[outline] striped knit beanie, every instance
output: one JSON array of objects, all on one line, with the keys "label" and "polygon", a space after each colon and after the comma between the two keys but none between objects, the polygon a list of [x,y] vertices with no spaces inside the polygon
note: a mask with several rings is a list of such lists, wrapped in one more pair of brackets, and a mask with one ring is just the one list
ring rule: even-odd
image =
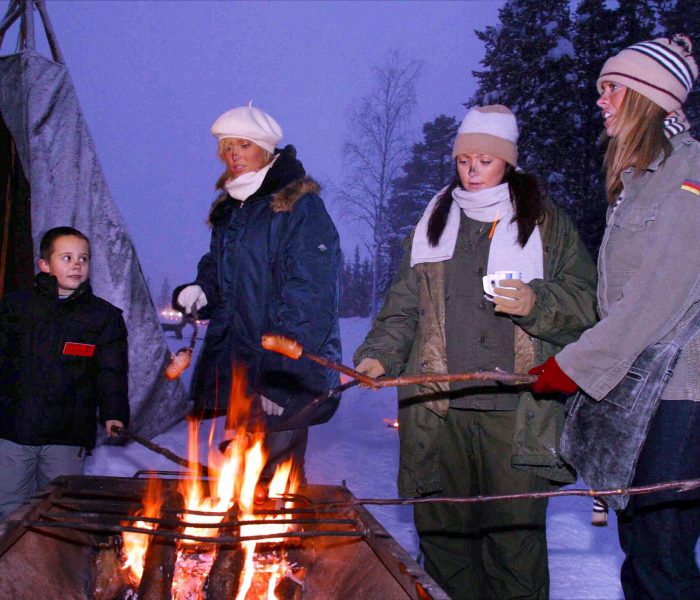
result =
[{"label": "striped knit beanie", "polygon": [[487,105],[470,109],[460,125],[453,149],[453,158],[461,154],[485,154],[502,159],[514,166],[517,166],[517,141],[519,133],[515,116],[508,108],[502,105]]},{"label": "striped knit beanie", "polygon": [[687,36],[676,34],[671,39],[663,38],[641,42],[628,47],[606,61],[597,80],[598,91],[602,93],[602,81],[613,81],[636,91],[651,100],[665,110],[671,112],[681,109],[698,75],[698,67],[692,55],[692,42]]}]

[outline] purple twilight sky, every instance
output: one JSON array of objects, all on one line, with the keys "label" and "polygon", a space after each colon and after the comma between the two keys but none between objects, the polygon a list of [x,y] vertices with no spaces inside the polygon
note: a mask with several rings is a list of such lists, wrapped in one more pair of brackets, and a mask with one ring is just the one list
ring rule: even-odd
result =
[{"label": "purple twilight sky", "polygon": [[[343,181],[342,145],[348,134],[346,115],[350,103],[370,90],[373,66],[383,61],[392,49],[404,58],[424,61],[417,89],[418,106],[413,121],[416,140],[420,135],[420,125],[442,113],[462,118],[463,105],[476,87],[471,71],[478,68],[484,48],[473,32],[497,23],[500,1],[443,2],[267,2],[92,0],[47,0],[47,7],[96,145],[111,192],[133,238],[141,263],[155,295],[167,275],[170,285],[193,280],[198,259],[207,250],[209,236],[205,220],[213,195],[213,184],[222,170],[209,129],[221,112],[250,101],[275,117],[285,131],[282,143],[294,143],[307,172],[322,183],[340,185]],[[323,197],[338,226],[345,252],[352,252],[359,235],[341,214],[329,192]],[[15,25],[6,37],[1,54],[12,53],[18,33]],[[1,0],[0,7],[4,15],[8,2]]]}]

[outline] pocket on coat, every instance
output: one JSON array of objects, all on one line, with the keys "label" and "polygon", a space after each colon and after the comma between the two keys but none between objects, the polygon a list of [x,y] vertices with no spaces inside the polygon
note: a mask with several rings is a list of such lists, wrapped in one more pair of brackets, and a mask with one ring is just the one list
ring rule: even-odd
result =
[{"label": "pocket on coat", "polygon": [[647,371],[631,367],[623,379],[602,401],[611,403],[623,409],[628,410],[632,409],[643,388],[646,384],[650,373]]},{"label": "pocket on coat", "polygon": [[631,231],[640,231],[646,228],[646,224],[655,220],[658,213],[658,207],[654,206],[628,206],[621,210],[619,215],[615,220],[615,224],[622,228]]}]

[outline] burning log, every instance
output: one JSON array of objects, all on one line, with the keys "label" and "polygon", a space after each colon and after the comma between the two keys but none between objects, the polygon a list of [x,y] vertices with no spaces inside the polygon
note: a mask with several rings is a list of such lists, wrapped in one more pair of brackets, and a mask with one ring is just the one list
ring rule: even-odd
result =
[{"label": "burning log", "polygon": [[130,584],[127,573],[122,567],[118,554],[118,550],[120,546],[120,537],[110,537],[110,543],[100,545],[96,556],[94,569],[96,573],[95,584],[95,600],[110,600],[133,597],[135,590]]},{"label": "burning log", "polygon": [[285,576],[275,588],[273,593],[278,600],[301,600],[303,588],[303,584],[291,576]]},{"label": "burning log", "polygon": [[[245,561],[245,555],[241,543],[234,543],[220,546],[215,560],[202,588],[202,597],[206,600],[227,600],[236,597]],[[228,511],[224,521],[232,523],[238,521],[238,505],[235,503]],[[219,531],[219,537],[233,536],[238,537],[240,530],[240,526],[235,526],[229,535],[223,527]]]},{"label": "burning log", "polygon": [[[144,569],[138,593],[138,600],[170,600],[173,577],[177,555],[177,549],[175,541],[159,536],[153,536],[150,541],[145,559]],[[161,517],[166,521],[160,525],[157,530],[177,530],[179,521],[173,517],[172,510],[184,510],[184,499],[180,493],[172,491],[166,496],[161,508]]]}]

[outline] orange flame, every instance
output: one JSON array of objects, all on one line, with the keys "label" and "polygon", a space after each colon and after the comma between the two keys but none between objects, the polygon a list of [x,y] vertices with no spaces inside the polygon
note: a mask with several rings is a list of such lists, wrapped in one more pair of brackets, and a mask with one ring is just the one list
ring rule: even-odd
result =
[{"label": "orange flame", "polygon": [[[123,532],[123,549],[126,560],[121,568],[130,570],[131,578],[137,582],[141,579],[144,567],[144,561],[150,538],[147,534],[131,532]],[[162,484],[160,479],[154,478],[148,478],[144,502],[144,509],[136,515],[148,518],[157,518],[160,510]],[[141,521],[137,521],[133,526],[145,529],[154,529],[154,524]]]},{"label": "orange flame", "polygon": [[[207,436],[208,448],[208,464],[217,477],[206,484],[197,476],[181,481],[179,487],[188,510],[215,514],[194,515],[184,512],[183,520],[191,526],[185,528],[184,534],[200,537],[217,537],[219,529],[206,526],[220,523],[225,512],[237,501],[239,510],[238,519],[256,523],[240,526],[240,536],[272,535],[288,531],[291,525],[276,522],[286,515],[260,517],[254,513],[256,491],[266,460],[263,434],[250,431],[249,415],[252,399],[246,395],[245,369],[234,367],[225,427],[227,436],[231,441],[222,456],[214,444],[214,420]],[[130,566],[133,579],[140,580],[149,536],[145,534],[130,534],[124,533],[124,548],[129,558],[125,568]],[[277,468],[269,485],[268,497],[272,500],[296,491],[299,485],[291,459]],[[243,600],[250,590],[256,575],[262,572],[255,564],[256,540],[241,543],[246,557],[237,598]],[[196,474],[200,451],[199,445],[200,421],[190,420],[188,424],[188,459],[192,473]],[[286,561],[281,558],[277,563],[263,568],[270,581],[263,586],[265,591],[261,598],[274,598],[274,588],[288,568]],[[173,589],[173,598],[183,597],[184,590],[192,589],[193,569],[177,567]],[[151,479],[143,514],[147,516],[158,516],[160,489],[155,489],[157,479]],[[178,565],[185,562],[194,550],[194,541],[182,540],[178,557]],[[216,546],[212,543],[206,569],[197,570],[197,575],[203,584],[216,552]],[[265,541],[278,542],[283,538],[273,538]],[[201,553],[203,545],[197,544],[196,551]]]}]

